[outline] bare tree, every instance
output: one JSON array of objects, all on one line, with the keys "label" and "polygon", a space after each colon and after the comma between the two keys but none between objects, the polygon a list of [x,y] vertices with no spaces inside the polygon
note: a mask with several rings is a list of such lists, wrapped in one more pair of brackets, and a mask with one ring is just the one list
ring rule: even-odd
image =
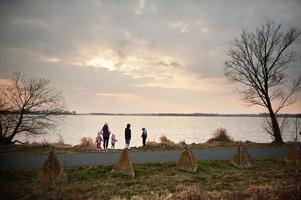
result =
[{"label": "bare tree", "polygon": [[54,127],[56,121],[59,116],[58,114],[62,112],[64,103],[60,92],[57,92],[49,86],[49,80],[41,79],[28,78],[25,76],[18,73],[15,73],[8,87],[0,88],[0,144],[10,144],[15,143],[14,137],[20,133],[36,135],[45,133],[46,130]]},{"label": "bare tree", "polygon": [[[265,108],[269,114],[269,123],[272,130],[273,142],[278,144],[283,143],[281,132],[276,116],[283,108],[292,104],[296,101],[295,94],[300,88],[301,79],[290,81],[287,74],[287,70],[291,63],[295,61],[296,56],[295,52],[291,49],[292,45],[296,42],[300,34],[296,28],[292,27],[283,33],[281,26],[272,22],[267,22],[267,23],[258,28],[254,32],[244,30],[239,38],[235,39],[228,50],[228,54],[230,59],[225,62],[225,76],[231,81],[238,84],[238,91],[242,96],[243,101],[250,105],[258,105]],[[286,85],[291,82],[291,85]]]},{"label": "bare tree", "polygon": [[300,135],[301,137],[301,122],[300,118],[297,118],[296,116],[295,121],[295,136],[294,141],[297,142],[298,142],[298,135]]}]

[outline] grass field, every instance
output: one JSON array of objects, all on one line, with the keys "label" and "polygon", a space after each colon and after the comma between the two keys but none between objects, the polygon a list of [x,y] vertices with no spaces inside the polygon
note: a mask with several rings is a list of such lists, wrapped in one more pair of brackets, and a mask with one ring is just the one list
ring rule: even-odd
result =
[{"label": "grass field", "polygon": [[258,159],[254,167],[249,169],[237,169],[228,161],[200,161],[198,170],[195,174],[177,170],[174,163],[148,164],[134,164],[136,177],[134,178],[119,174],[114,174],[110,172],[111,166],[101,166],[89,168],[84,168],[64,169],[67,176],[67,181],[54,189],[42,190],[35,180],[37,172],[36,170],[18,171],[0,171],[0,191],[1,199],[101,199],[118,199],[122,198],[129,199],[158,199],[169,196],[173,193],[177,193],[188,188],[190,186],[205,192],[214,193],[229,191],[233,193],[239,193],[245,191],[252,186],[265,185],[270,185],[274,183],[285,182],[292,184],[293,186],[297,184],[297,179],[301,180],[300,175],[301,167],[292,163],[287,163],[281,160],[275,159]]}]

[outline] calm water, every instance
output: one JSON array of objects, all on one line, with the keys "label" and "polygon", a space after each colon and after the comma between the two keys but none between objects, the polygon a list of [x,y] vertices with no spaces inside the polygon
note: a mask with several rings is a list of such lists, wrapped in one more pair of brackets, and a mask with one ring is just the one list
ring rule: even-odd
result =
[{"label": "calm water", "polygon": [[[46,140],[50,142],[55,142],[59,140],[61,136],[66,144],[76,145],[80,143],[80,138],[86,136],[95,139],[97,133],[106,121],[109,125],[111,132],[115,134],[118,141],[116,144],[116,148],[124,148],[124,130],[127,123],[131,123],[132,135],[131,146],[140,146],[142,142],[141,139],[141,128],[145,127],[148,131],[148,140],[152,140],[159,141],[159,137],[163,135],[175,142],[183,141],[184,140],[188,143],[197,143],[204,142],[210,138],[214,130],[218,128],[226,128],[228,131],[230,136],[236,140],[246,141],[247,140],[255,142],[270,142],[271,140],[270,136],[265,133],[262,127],[263,119],[259,117],[196,117],[152,116],[105,116],[83,115],[76,115],[72,116],[66,116],[63,120],[51,134],[36,138],[33,140]],[[283,137],[284,141],[293,140],[294,130],[293,124],[295,120],[294,118],[289,118],[289,125]],[[34,139],[28,139],[31,141]]]}]

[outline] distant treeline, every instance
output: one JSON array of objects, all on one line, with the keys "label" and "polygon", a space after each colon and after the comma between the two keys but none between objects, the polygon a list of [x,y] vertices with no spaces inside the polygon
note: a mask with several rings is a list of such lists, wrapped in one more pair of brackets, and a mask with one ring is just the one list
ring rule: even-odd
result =
[{"label": "distant treeline", "polygon": [[[76,112],[74,111],[70,112],[72,111],[64,111],[56,112],[40,111],[24,111],[23,114],[27,114],[36,115],[41,114],[56,115],[76,115]],[[0,111],[1,114],[18,114],[21,112],[19,111]]]},{"label": "distant treeline", "polygon": [[[227,114],[209,113],[89,113],[89,115],[108,115],[127,116],[197,116],[216,117],[269,117],[269,115],[268,113],[250,114]],[[297,113],[299,114],[277,114],[277,117],[295,117],[299,118],[301,117],[301,113]]]},{"label": "distant treeline", "polygon": [[[97,115],[118,116],[189,116],[196,116],[217,117],[269,117],[269,113],[249,114],[228,114],[208,113],[85,113],[77,114],[76,111],[71,111],[51,112],[53,113],[36,111],[26,112],[25,110],[24,114],[46,114],[46,113],[50,115]],[[296,118],[301,118],[301,113],[296,113],[298,114],[277,114],[277,117],[289,117],[293,118],[298,117]],[[1,114],[17,114],[20,112],[18,111],[0,111]]]}]

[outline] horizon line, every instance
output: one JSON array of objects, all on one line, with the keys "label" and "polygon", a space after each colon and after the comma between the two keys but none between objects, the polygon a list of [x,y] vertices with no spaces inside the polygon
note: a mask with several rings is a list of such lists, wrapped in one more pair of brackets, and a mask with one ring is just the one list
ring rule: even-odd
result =
[{"label": "horizon line", "polygon": [[[210,113],[194,112],[189,113],[173,112],[145,112],[138,113],[140,112],[134,113],[130,113],[106,112],[84,112],[80,113],[75,113],[78,114],[97,115],[189,115],[187,116],[192,115],[190,116],[197,115],[195,116],[200,115],[248,115],[265,116],[270,114],[268,113],[263,113],[265,112],[259,113]],[[301,113],[280,113],[276,115],[301,115]]]}]

